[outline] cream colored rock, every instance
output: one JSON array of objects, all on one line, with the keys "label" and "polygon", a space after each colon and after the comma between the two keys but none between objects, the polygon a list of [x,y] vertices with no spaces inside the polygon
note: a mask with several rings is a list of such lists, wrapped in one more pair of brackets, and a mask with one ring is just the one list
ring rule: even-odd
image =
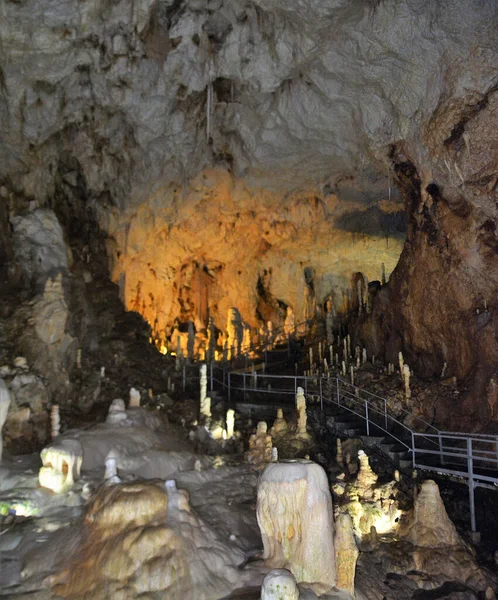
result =
[{"label": "cream colored rock", "polygon": [[285,568],[290,570],[298,582],[304,582],[320,585],[322,589],[331,589],[335,583],[334,529],[331,497],[325,472],[318,464],[304,460],[298,460],[269,464],[261,475],[258,488],[257,517],[263,541],[265,565],[271,568]]},{"label": "cream colored rock", "polygon": [[129,407],[132,408],[137,408],[141,406],[141,394],[136,388],[132,387],[129,392]]},{"label": "cream colored rock", "polygon": [[336,587],[344,590],[354,596],[354,584],[356,568],[356,563],[359,555],[359,551],[355,541],[353,523],[351,516],[346,513],[340,513],[337,518],[335,524],[335,536],[334,540],[336,561]]},{"label": "cream colored rock", "polygon": [[37,335],[45,344],[50,345],[60,341],[64,334],[66,322],[68,317],[68,308],[64,298],[64,292],[62,286],[62,274],[60,274],[54,279],[48,279],[45,284],[44,295],[35,303],[34,310],[34,324]]},{"label": "cream colored rock", "polygon": [[50,420],[51,418],[51,435],[52,439],[57,438],[60,434],[60,420],[59,405],[53,405],[51,409]]},{"label": "cream colored rock", "polygon": [[11,395],[6,383],[3,379],[0,379],[0,460],[2,459],[3,447],[2,429],[7,417],[7,415],[11,401]]},{"label": "cream colored rock", "polygon": [[283,415],[283,409],[279,408],[277,410],[277,416],[270,430],[270,434],[274,440],[275,439],[279,438],[285,435],[288,431],[288,424]]},{"label": "cream colored rock", "polygon": [[358,474],[356,479],[355,486],[359,489],[361,497],[367,496],[377,482],[378,478],[377,474],[370,467],[368,455],[362,450],[358,450],[358,457],[360,465]]},{"label": "cream colored rock", "polygon": [[41,451],[41,457],[43,465],[39,472],[39,482],[41,486],[52,490],[57,493],[62,493],[68,491],[79,477],[83,458],[83,453],[81,443],[76,439],[64,438]]},{"label": "cream colored rock", "polygon": [[261,600],[298,600],[300,593],[295,578],[291,572],[285,569],[274,569],[267,574],[264,579],[261,591]]},{"label": "cream colored rock", "polygon": [[226,435],[227,439],[231,439],[233,437],[234,433],[235,416],[235,412],[232,408],[227,410],[226,419]]},{"label": "cream colored rock", "polygon": [[296,396],[296,406],[298,413],[297,435],[300,437],[308,437],[307,428],[307,420],[306,403],[306,399],[304,393],[304,389],[298,386]]},{"label": "cream colored rock", "polygon": [[405,518],[400,525],[399,534],[400,538],[406,539],[416,546],[434,548],[445,546],[461,546],[463,543],[447,513],[436,483],[432,480],[424,481],[416,498],[413,509]]},{"label": "cream colored rock", "polygon": [[106,419],[106,424],[115,425],[124,424],[128,421],[128,416],[126,410],[124,401],[121,399],[114,399],[111,404]]},{"label": "cream colored rock", "polygon": [[249,442],[249,449],[245,456],[246,461],[251,465],[260,470],[264,469],[266,465],[272,461],[272,437],[267,432],[267,426],[266,422],[262,421],[258,423],[256,433],[251,436]]}]

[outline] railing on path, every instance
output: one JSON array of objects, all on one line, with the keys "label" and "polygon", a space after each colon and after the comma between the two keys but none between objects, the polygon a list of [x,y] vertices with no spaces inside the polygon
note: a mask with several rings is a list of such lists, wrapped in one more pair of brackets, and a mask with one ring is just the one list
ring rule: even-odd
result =
[{"label": "railing on path", "polygon": [[303,388],[309,405],[318,407],[326,415],[327,407],[333,405],[364,420],[366,436],[382,435],[393,440],[410,454],[414,469],[434,471],[439,474],[452,476],[465,482],[469,488],[469,495],[472,533],[476,533],[475,498],[475,489],[481,487],[496,490],[498,486],[498,435],[464,433],[443,431],[403,409],[398,409],[395,415],[390,412],[388,399],[360,388],[338,377],[263,374],[259,373],[236,372],[210,364],[208,374],[210,389],[214,390],[216,384],[226,391],[229,403],[233,402],[237,393],[245,398],[247,394],[266,394],[279,399],[272,401],[277,407],[294,402],[282,402],[282,397],[291,399],[296,395],[298,387]]}]

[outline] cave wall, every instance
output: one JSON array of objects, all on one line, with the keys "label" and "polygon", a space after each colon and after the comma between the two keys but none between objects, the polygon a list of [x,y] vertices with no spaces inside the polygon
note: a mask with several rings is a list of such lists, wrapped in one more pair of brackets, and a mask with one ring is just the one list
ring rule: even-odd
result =
[{"label": "cave wall", "polygon": [[283,326],[287,305],[293,309],[296,324],[315,314],[311,303],[322,308],[329,297],[337,314],[346,314],[353,273],[361,271],[371,280],[381,280],[383,264],[388,276],[396,264],[404,241],[405,216],[401,200],[382,200],[372,206],[359,199],[341,200],[333,193],[320,197],[314,192],[290,194],[283,198],[262,187],[251,187],[222,169],[204,170],[192,183],[186,194],[179,186],[163,190],[132,213],[117,211],[103,214],[103,226],[110,234],[109,252],[113,262],[112,279],[119,283],[125,306],[142,314],[152,327],[154,335],[163,340],[171,335],[175,319],[181,323],[194,322],[197,331],[205,329],[211,316],[216,327],[224,332],[229,310],[236,307],[245,323],[254,328],[272,321],[274,327]]},{"label": "cave wall", "polygon": [[[302,269],[314,269],[319,296],[335,286],[341,288],[348,270],[364,263],[369,278],[379,278],[380,262],[393,263],[396,247],[382,248],[383,227],[375,227],[354,246],[366,244],[356,261],[337,260],[340,253],[350,257],[357,212],[369,216],[370,206],[385,212],[382,202],[399,201],[393,186],[400,190],[410,217],[406,245],[389,284],[379,293],[372,316],[358,325],[358,336],[372,349],[390,359],[401,348],[419,376],[437,376],[444,362],[469,392],[457,405],[468,412],[486,402],[488,419],[494,416],[493,384],[496,333],[494,314],[496,294],[496,75],[498,6],[494,0],[314,0],[310,2],[274,0],[130,0],[53,3],[43,0],[2,3],[0,25],[0,185],[16,198],[23,198],[22,212],[51,207],[62,192],[57,215],[64,222],[64,202],[70,211],[75,190],[82,193],[81,228],[102,227],[111,272],[127,308],[138,308],[156,330],[163,330],[174,317],[204,320],[210,310],[223,314],[231,304],[239,305],[250,324],[275,301],[276,313],[295,298],[297,313],[303,279],[293,275]],[[8,257],[5,194],[1,193],[0,253]],[[199,290],[208,287],[210,301],[202,303]],[[9,215],[19,211],[9,199]]]}]

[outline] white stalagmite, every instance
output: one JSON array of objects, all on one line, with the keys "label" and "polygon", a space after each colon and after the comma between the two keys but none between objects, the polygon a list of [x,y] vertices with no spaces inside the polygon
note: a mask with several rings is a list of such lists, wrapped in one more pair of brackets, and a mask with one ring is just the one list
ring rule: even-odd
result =
[{"label": "white stalagmite", "polygon": [[51,434],[52,440],[59,436],[60,432],[60,422],[59,405],[53,405],[51,409]]},{"label": "white stalagmite", "polygon": [[299,600],[300,592],[295,579],[291,572],[285,569],[274,569],[267,574],[264,579],[261,591],[261,600]]},{"label": "white stalagmite", "polygon": [[343,356],[345,361],[347,361],[348,355],[348,349],[347,340],[348,339],[344,338],[343,343]]},{"label": "white stalagmite", "polygon": [[52,490],[57,493],[62,493],[68,491],[79,477],[83,458],[83,453],[81,444],[77,439],[65,438],[42,450],[41,457],[43,465],[39,472],[39,482],[41,486]]},{"label": "white stalagmite", "polygon": [[0,461],[2,458],[3,448],[2,429],[7,417],[8,412],[11,400],[11,395],[6,383],[3,379],[0,379]]},{"label": "white stalagmite", "polygon": [[362,360],[363,364],[366,364],[367,360],[367,352],[366,348],[363,348],[362,353]]},{"label": "white stalagmite", "polygon": [[310,369],[312,368],[313,364],[313,350],[311,346],[309,349],[309,359]]},{"label": "white stalagmite", "polygon": [[404,363],[402,372],[403,374],[403,380],[404,382],[405,396],[408,401],[411,397],[410,380],[410,370],[408,365]]},{"label": "white stalagmite", "polygon": [[296,407],[298,411],[298,420],[297,433],[299,436],[303,436],[307,435],[307,423],[306,400],[303,387],[298,387],[296,395]]},{"label": "white stalagmite", "polygon": [[345,378],[346,374],[346,365],[345,361],[342,361],[342,374]]},{"label": "white stalagmite", "polygon": [[342,465],[344,461],[343,454],[342,446],[342,442],[340,438],[336,438],[336,460],[339,465]]},{"label": "white stalagmite", "polygon": [[354,377],[354,368],[352,365],[350,368],[350,375],[351,383],[353,386],[355,382]]},{"label": "white stalagmite", "polygon": [[200,367],[200,408],[201,416],[203,413],[203,407],[207,394],[207,365],[203,363]]},{"label": "white stalagmite", "polygon": [[402,376],[403,372],[404,361],[402,352],[400,351],[398,355],[399,365],[400,373]]},{"label": "white stalagmite", "polygon": [[336,581],[336,587],[346,591],[354,597],[354,584],[357,558],[360,554],[355,541],[353,523],[351,516],[347,513],[340,513],[337,518],[335,524],[336,528],[334,541],[335,549],[337,578]]},{"label": "white stalagmite", "polygon": [[319,342],[318,348],[319,358],[319,363],[322,363],[323,361],[323,357],[322,342]]},{"label": "white stalagmite", "polygon": [[140,407],[141,403],[141,395],[139,391],[133,387],[131,387],[129,393],[129,407],[131,408],[135,408]]},{"label": "white stalagmite", "polygon": [[330,589],[335,585],[336,577],[335,571],[334,534],[332,503],[327,477],[323,468],[312,462],[304,460],[287,461],[272,463],[266,467],[259,480],[257,504],[257,517],[263,541],[265,565],[270,568],[288,568],[299,582],[316,583]]},{"label": "white stalagmite", "polygon": [[235,412],[232,408],[227,410],[226,419],[226,423],[227,439],[228,439],[232,438],[234,434]]}]

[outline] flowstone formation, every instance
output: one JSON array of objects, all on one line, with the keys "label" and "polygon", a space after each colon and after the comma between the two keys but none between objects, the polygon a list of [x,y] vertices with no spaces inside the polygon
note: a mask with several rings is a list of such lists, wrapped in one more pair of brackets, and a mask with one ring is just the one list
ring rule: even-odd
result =
[{"label": "flowstone formation", "polygon": [[257,515],[263,541],[265,565],[271,568],[288,569],[298,581],[316,585],[321,591],[331,589],[335,584],[334,526],[332,511],[332,503],[326,475],[322,467],[310,461],[296,460],[269,464],[260,477],[258,488]]}]

